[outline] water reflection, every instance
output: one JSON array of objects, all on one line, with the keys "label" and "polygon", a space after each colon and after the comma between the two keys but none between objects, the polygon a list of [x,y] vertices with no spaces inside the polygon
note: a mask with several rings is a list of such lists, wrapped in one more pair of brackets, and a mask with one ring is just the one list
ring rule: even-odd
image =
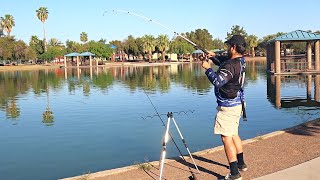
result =
[{"label": "water reflection", "polygon": [[43,114],[42,120],[43,118],[42,122],[47,126],[49,126],[53,125],[54,120],[54,116],[53,113],[50,108],[49,90],[48,84],[47,82],[46,92],[46,96],[47,104],[46,109],[43,113],[42,116]]},{"label": "water reflection", "polygon": [[[6,118],[15,119],[19,118],[21,110],[19,107],[19,103],[16,98],[25,94],[30,91],[37,95],[46,95],[47,101],[47,107],[43,114],[43,122],[53,122],[53,114],[50,108],[49,89],[55,92],[67,84],[68,90],[71,94],[81,88],[84,96],[90,96],[93,89],[98,89],[106,92],[115,82],[123,84],[133,92],[138,89],[143,89],[152,93],[158,90],[162,93],[166,93],[170,90],[173,83],[192,90],[200,95],[208,93],[212,87],[204,75],[200,64],[172,64],[168,66],[160,66],[148,67],[134,66],[108,67],[73,68],[49,70],[6,72],[0,73],[0,109],[6,112]],[[251,82],[256,82],[259,78],[267,78],[267,93],[269,101],[277,108],[286,108],[300,106],[318,106],[319,102],[319,87],[320,75],[294,76],[274,76],[266,75],[266,65],[265,61],[249,61],[247,64],[246,74],[247,78],[246,85]],[[306,96],[297,98],[292,94],[281,93],[281,87],[290,86],[293,90],[295,86],[306,86]],[[313,99],[311,94],[312,90],[312,82],[314,82],[314,94]]]},{"label": "water reflection", "polygon": [[172,88],[170,84],[174,83],[187,89],[193,90],[199,94],[209,93],[211,86],[204,75],[201,66],[198,64],[172,64],[168,66],[160,66],[148,67],[136,66],[106,67],[74,68],[47,70],[26,71],[4,72],[0,72],[0,110],[5,111],[8,119],[15,119],[19,118],[20,114],[24,110],[19,108],[19,101],[15,100],[18,98],[26,97],[28,92],[33,92],[36,96],[46,97],[46,108],[42,115],[43,123],[52,125],[54,121],[53,113],[50,107],[50,93],[56,92],[66,85],[70,94],[74,94],[78,89],[82,89],[83,95],[86,96],[90,96],[93,88],[102,91],[107,92],[109,88],[116,83],[120,83],[131,90],[133,92],[138,89],[142,89],[152,93],[158,90],[162,93],[166,93]]},{"label": "water reflection", "polygon": [[[147,91],[160,114],[170,111],[179,112],[195,109],[194,113],[180,114],[177,118],[193,152],[221,145],[216,143],[220,141],[218,136],[213,136],[212,129],[212,118],[215,113],[215,102],[213,87],[207,79],[199,63],[193,64],[172,64],[168,66],[146,67],[127,66],[104,68],[74,68],[34,71],[0,72],[0,125],[2,134],[0,134],[0,154],[7,154],[1,158],[1,162],[7,165],[0,168],[1,179],[56,179],[78,175],[84,172],[91,172],[130,165],[147,157],[152,161],[158,159],[161,137],[164,131],[159,125],[159,120],[153,118],[141,119],[155,114],[143,90]],[[247,112],[250,119],[240,129],[245,139],[252,138],[258,135],[267,133],[299,124],[305,120],[310,120],[318,117],[319,109],[319,76],[267,76],[265,62],[261,61],[247,61],[245,90],[248,107]],[[169,156],[179,156],[173,152]],[[42,128],[49,125],[51,128]]]},{"label": "water reflection", "polygon": [[[287,109],[300,116],[306,116],[306,120],[314,115],[318,115],[320,108],[319,96],[320,88],[320,75],[290,76],[282,76],[276,75],[278,76],[268,76],[267,87],[267,91],[268,97],[270,101],[276,108],[280,108]],[[305,95],[299,94],[295,94],[295,88],[300,88],[305,88]],[[312,91],[314,92],[312,97]]]}]

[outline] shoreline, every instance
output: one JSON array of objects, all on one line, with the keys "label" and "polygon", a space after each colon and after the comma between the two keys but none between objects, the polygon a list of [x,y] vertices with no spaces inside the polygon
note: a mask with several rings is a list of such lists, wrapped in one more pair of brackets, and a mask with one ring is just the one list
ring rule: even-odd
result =
[{"label": "shoreline", "polygon": [[[318,118],[292,127],[281,130],[276,131],[249,139],[243,141],[243,145],[245,149],[251,148],[255,148],[257,143],[263,144],[267,141],[271,141],[273,139],[283,139],[282,136],[287,136],[287,132],[288,133],[293,136],[300,133],[305,136],[312,136],[301,133],[301,131],[309,131],[313,133],[313,128],[317,129],[316,136],[320,136],[320,118]],[[128,176],[127,174],[137,174],[136,170],[139,171],[143,174],[148,174],[147,178],[140,178],[142,179],[146,179],[150,178],[150,174],[145,169],[141,169],[140,165],[147,164],[151,167],[155,169],[156,172],[152,173],[153,174],[158,173],[158,169],[159,161],[154,161],[141,164],[128,166],[107,170],[77,176],[64,178],[60,180],[77,180],[85,178],[86,179],[97,179],[101,180],[108,179],[113,179],[116,175],[117,179],[122,179],[123,176],[125,180]],[[210,156],[213,154],[223,154],[224,151],[223,146],[220,146],[200,151],[191,154],[197,159],[202,156]],[[269,174],[273,173],[278,171],[310,160],[310,156],[309,158],[300,159],[298,163],[291,163],[284,168],[277,169],[271,168],[273,170],[265,172],[266,174],[253,175],[255,176],[248,178],[250,179],[263,176]],[[166,159],[165,162],[166,165],[171,164],[175,164],[180,159],[181,162],[181,157]],[[190,162],[190,157],[185,155],[185,159]],[[311,159],[315,158],[320,157],[320,153]],[[219,162],[215,162],[211,165],[218,164],[223,164]],[[298,140],[297,139],[290,139],[286,139],[289,141]],[[279,161],[274,157],[270,159],[275,159],[275,163]],[[288,146],[289,147],[283,147],[288,149],[293,148]],[[320,147],[320,144],[314,144],[319,147]],[[202,169],[208,169],[206,166],[206,168],[202,167]],[[312,130],[308,130],[309,127]],[[194,163],[190,163],[191,165]],[[246,153],[249,154],[253,153]],[[174,165],[171,166],[174,167]]]},{"label": "shoreline", "polygon": [[[178,61],[174,61],[172,62],[157,62],[153,63],[145,62],[109,62],[104,65],[92,66],[91,65],[92,68],[103,67],[101,68],[106,67],[106,68],[111,67],[133,66],[137,66],[141,67],[146,66],[168,66],[174,64],[181,64],[198,63],[202,63],[198,61],[196,62],[188,62]],[[38,70],[51,69],[55,69],[64,68],[64,64],[49,64],[45,65],[18,65],[0,66],[0,72],[13,71]],[[266,57],[253,57],[255,58],[250,57],[246,57],[246,61],[248,62],[255,61],[266,61]],[[70,66],[66,68],[68,69],[73,68],[77,68],[77,66]],[[89,68],[91,67],[89,66],[81,66],[78,68]]]}]

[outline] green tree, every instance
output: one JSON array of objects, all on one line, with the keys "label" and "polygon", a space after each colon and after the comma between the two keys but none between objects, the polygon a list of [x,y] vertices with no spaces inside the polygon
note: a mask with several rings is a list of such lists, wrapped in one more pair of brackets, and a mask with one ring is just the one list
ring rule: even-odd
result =
[{"label": "green tree", "polygon": [[251,49],[251,51],[250,49],[252,57],[255,57],[255,47],[259,46],[258,45],[258,37],[254,35],[250,35],[247,37],[247,41],[248,45]]},{"label": "green tree", "polygon": [[79,52],[84,52],[84,46],[81,46],[81,44],[77,42],[69,40],[67,40],[66,43],[66,53]]},{"label": "green tree", "polygon": [[90,51],[90,52],[95,54],[97,58],[98,57],[107,58],[111,57],[113,51],[110,46],[109,46],[105,44],[100,42],[91,41],[87,43],[88,47],[88,51]]},{"label": "green tree", "polygon": [[41,55],[40,54],[40,58],[47,61],[51,61],[58,57],[60,57],[64,55],[65,53],[66,55],[66,49],[64,47],[58,46],[49,46],[47,52],[46,52]]},{"label": "green tree", "polygon": [[21,40],[17,41],[14,44],[14,59],[17,60],[22,60],[26,59],[26,53],[27,45]]},{"label": "green tree", "polygon": [[8,36],[10,36],[11,30],[12,32],[12,29],[15,25],[15,21],[12,15],[6,14],[3,19],[3,17],[0,18],[1,23],[0,21],[0,25],[2,29],[3,28],[6,31]]},{"label": "green tree", "polygon": [[197,29],[193,32],[192,30],[189,34],[188,32],[185,34],[188,39],[189,39],[195,43],[199,46],[206,49],[212,49],[213,47],[213,38],[211,34],[209,33],[207,29]]},{"label": "green tree", "polygon": [[82,32],[80,35],[80,41],[84,43],[88,41],[88,34],[86,32]]},{"label": "green tree", "polygon": [[170,44],[169,39],[167,35],[162,34],[158,36],[156,40],[156,45],[158,48],[160,52],[161,50],[162,56],[162,60],[164,63],[165,59],[165,52],[169,50],[169,46]]},{"label": "green tree", "polygon": [[61,46],[59,47],[63,46],[63,43],[59,40],[56,38],[52,38],[48,41],[48,45],[51,46]]},{"label": "green tree", "polygon": [[227,39],[226,37],[227,41],[229,39],[234,35],[242,35],[245,39],[247,36],[247,34],[243,27],[241,27],[238,25],[233,25],[231,29],[231,30],[230,34],[228,31],[227,34]]},{"label": "green tree", "polygon": [[123,45],[121,41],[117,40],[113,40],[113,41],[108,42],[112,45],[116,46],[116,49],[115,49],[117,53],[118,53],[123,50]]},{"label": "green tree", "polygon": [[143,46],[144,52],[147,52],[148,54],[148,59],[150,63],[152,59],[152,52],[155,51],[156,43],[154,36],[150,35],[145,35],[141,38],[143,38]]},{"label": "green tree", "polygon": [[8,36],[6,37],[1,37],[0,40],[0,58],[6,60],[12,60],[14,59],[14,55],[15,41],[13,37]]},{"label": "green tree", "polygon": [[35,60],[37,58],[37,54],[35,50],[33,48],[29,47],[28,46],[25,50],[25,59],[28,60]]},{"label": "green tree", "polygon": [[44,51],[48,50],[46,48],[46,35],[45,26],[45,22],[48,18],[48,15],[49,13],[46,7],[40,7],[37,11],[36,9],[37,16],[39,20],[43,23],[43,27],[44,39],[43,38],[44,46]]},{"label": "green tree", "polygon": [[123,46],[124,52],[129,55],[137,56],[139,52],[138,45],[136,43],[136,39],[131,35],[129,35],[127,39],[123,41],[122,45],[123,43]]},{"label": "green tree", "polygon": [[224,47],[224,42],[221,40],[217,38],[213,39],[213,49],[223,49]]},{"label": "green tree", "polygon": [[44,53],[44,45],[42,40],[38,40],[40,39],[36,36],[31,36],[29,43],[29,46],[33,49],[34,49],[37,54],[37,58],[38,57],[42,54]]},{"label": "green tree", "polygon": [[194,51],[194,47],[192,45],[185,41],[180,39],[176,39],[170,43],[170,47],[169,52],[179,54],[177,55],[181,55],[191,53]]}]

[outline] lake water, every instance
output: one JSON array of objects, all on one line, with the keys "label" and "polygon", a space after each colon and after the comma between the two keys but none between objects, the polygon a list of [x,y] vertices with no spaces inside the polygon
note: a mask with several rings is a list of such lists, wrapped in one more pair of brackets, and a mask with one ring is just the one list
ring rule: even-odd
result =
[{"label": "lake water", "polygon": [[[165,123],[167,119],[166,112],[172,112],[187,143],[191,152],[207,149],[221,145],[220,137],[213,134],[213,119],[216,112],[216,105],[212,86],[205,76],[200,64],[173,64],[169,66],[149,67],[127,67],[41,70],[35,71],[0,72],[0,179],[20,180],[31,179],[55,179],[126,166],[141,162],[159,160],[161,148],[161,140],[165,130],[159,117],[153,116],[157,114],[146,95],[148,95]],[[314,76],[271,76],[267,75],[264,62],[247,62],[245,90],[246,94],[248,122],[241,121],[240,132],[242,138],[246,139],[299,124],[319,117],[319,93],[320,75]],[[170,131],[183,153],[187,153],[172,123]],[[179,155],[173,143],[169,143],[167,157],[174,157]]]}]

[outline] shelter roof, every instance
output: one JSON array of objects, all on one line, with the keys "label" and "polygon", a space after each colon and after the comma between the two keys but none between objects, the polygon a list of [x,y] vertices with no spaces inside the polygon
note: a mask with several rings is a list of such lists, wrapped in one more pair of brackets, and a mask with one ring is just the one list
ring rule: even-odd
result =
[{"label": "shelter roof", "polygon": [[73,52],[68,54],[64,55],[67,57],[75,57],[80,55],[80,54],[76,52]]},{"label": "shelter roof", "polygon": [[79,55],[80,56],[94,56],[96,55],[90,52],[84,52]]},{"label": "shelter roof", "polygon": [[196,54],[205,53],[203,51],[198,49],[198,50],[193,51],[192,54]]},{"label": "shelter roof", "polygon": [[313,33],[300,30],[296,30],[296,31],[291,32],[275,38],[269,41],[269,42],[280,41],[305,41],[320,40],[320,34]]}]

